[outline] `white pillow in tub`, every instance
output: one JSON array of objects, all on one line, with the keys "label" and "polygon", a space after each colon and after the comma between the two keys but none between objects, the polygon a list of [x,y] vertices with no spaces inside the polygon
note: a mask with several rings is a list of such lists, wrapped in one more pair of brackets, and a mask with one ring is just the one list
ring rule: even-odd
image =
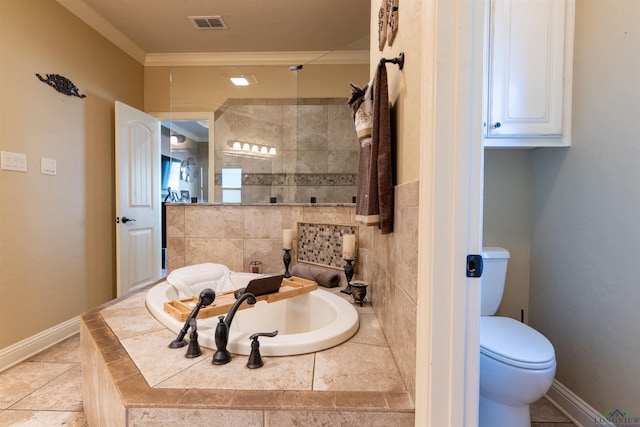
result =
[{"label": "white pillow in tub", "polygon": [[216,293],[233,290],[235,289],[230,279],[230,270],[225,266],[221,264],[209,263],[203,263],[180,268],[173,271],[167,276],[167,282],[174,286],[178,292],[179,299],[186,299],[195,296],[199,296],[200,292],[207,288],[212,288]]}]

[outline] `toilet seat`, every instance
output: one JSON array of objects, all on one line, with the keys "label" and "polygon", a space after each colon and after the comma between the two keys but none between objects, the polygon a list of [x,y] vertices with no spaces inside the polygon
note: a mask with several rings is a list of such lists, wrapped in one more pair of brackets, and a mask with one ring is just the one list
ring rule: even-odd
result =
[{"label": "toilet seat", "polygon": [[537,331],[521,322],[511,318],[496,316],[480,316],[480,350],[481,354],[509,365],[519,368],[537,370],[550,368],[555,365],[555,354],[553,346],[549,340]]}]

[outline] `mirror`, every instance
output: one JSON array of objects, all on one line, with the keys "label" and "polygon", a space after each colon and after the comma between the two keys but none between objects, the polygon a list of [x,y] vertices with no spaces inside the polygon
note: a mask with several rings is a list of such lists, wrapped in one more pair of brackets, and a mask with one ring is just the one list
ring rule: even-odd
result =
[{"label": "mirror", "polygon": [[[164,78],[169,81],[168,90],[155,92],[150,102],[169,106],[168,113],[156,113],[163,121],[163,154],[167,156],[165,170],[174,171],[163,185],[163,197],[167,197],[166,188],[170,187],[179,201],[185,201],[180,192],[187,190],[190,197],[197,197],[198,201],[252,204],[283,203],[352,203],[355,193],[358,145],[350,108],[345,104],[351,92],[349,82],[364,85],[369,79],[368,51],[358,51],[345,60],[343,55],[327,54],[301,64],[274,65],[153,67],[148,70],[146,78],[159,81]],[[230,77],[247,77],[248,86],[233,86]],[[184,141],[172,144],[168,141],[172,135],[185,137]],[[193,180],[181,179],[185,168],[191,170]],[[206,119],[209,128],[201,126]]]}]

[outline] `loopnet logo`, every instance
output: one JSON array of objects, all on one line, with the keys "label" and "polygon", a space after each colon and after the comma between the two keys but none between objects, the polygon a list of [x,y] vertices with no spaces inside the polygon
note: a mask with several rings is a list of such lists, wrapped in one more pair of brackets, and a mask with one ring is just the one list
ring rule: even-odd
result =
[{"label": "loopnet logo", "polygon": [[601,417],[595,417],[594,420],[595,424],[594,427],[610,427],[614,425],[618,427],[640,427],[640,417],[634,416],[627,411],[623,409],[612,409],[603,413]]}]

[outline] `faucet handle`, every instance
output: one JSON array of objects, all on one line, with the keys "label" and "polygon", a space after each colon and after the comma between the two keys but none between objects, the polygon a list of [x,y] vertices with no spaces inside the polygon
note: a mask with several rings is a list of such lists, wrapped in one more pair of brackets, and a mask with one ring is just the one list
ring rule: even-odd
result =
[{"label": "faucet handle", "polygon": [[263,332],[259,333],[255,333],[252,335],[251,335],[249,339],[252,340],[257,341],[258,337],[264,336],[267,337],[274,337],[278,334],[278,330],[275,330],[277,331],[267,333]]},{"label": "faucet handle", "polygon": [[277,329],[276,331],[267,333],[255,333],[249,337],[252,341],[251,346],[251,352],[248,359],[247,366],[248,368],[253,369],[259,368],[264,365],[259,349],[259,343],[258,338],[262,336],[269,337],[275,337],[278,333]]}]

